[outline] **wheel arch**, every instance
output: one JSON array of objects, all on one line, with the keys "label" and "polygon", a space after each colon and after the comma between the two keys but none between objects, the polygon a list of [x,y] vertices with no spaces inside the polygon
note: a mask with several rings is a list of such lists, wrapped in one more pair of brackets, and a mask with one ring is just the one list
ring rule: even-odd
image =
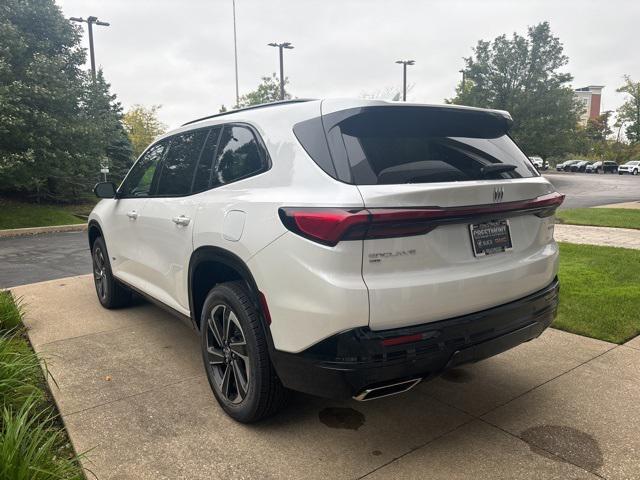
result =
[{"label": "wheel arch", "polygon": [[88,239],[90,250],[94,249],[93,248],[94,241],[99,237],[105,238],[101,227],[97,220],[92,219],[88,223],[88,227],[87,231]]},{"label": "wheel arch", "polygon": [[262,308],[259,298],[260,291],[250,270],[244,261],[237,255],[220,247],[204,246],[195,250],[192,254],[189,262],[188,275],[188,294],[191,319],[197,331],[200,327],[200,317],[205,299],[208,293],[215,285],[228,281],[243,281],[250,293],[254,305],[264,318],[265,313]]}]

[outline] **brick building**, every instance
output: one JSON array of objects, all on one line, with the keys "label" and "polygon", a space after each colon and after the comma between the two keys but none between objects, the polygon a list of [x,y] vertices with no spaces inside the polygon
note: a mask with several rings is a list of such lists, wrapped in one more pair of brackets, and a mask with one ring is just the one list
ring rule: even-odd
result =
[{"label": "brick building", "polygon": [[584,104],[585,108],[582,115],[581,120],[583,124],[587,123],[588,119],[595,119],[601,112],[601,93],[604,86],[594,85],[575,89],[575,96]]}]

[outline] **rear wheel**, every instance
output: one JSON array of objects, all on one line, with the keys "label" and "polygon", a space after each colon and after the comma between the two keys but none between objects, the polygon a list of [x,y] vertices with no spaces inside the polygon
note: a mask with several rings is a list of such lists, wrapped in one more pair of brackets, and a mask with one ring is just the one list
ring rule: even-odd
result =
[{"label": "rear wheel", "polygon": [[210,385],[218,402],[229,416],[240,422],[247,423],[254,422],[273,414],[281,408],[286,399],[286,391],[276,374],[269,357],[266,337],[259,312],[256,309],[245,286],[239,282],[227,282],[214,287],[209,293],[204,303],[201,319],[201,341],[204,364]]},{"label": "rear wheel", "polygon": [[113,275],[111,269],[105,242],[102,237],[98,237],[95,241],[92,248],[92,256],[94,283],[99,301],[103,307],[110,309],[127,306],[131,302],[132,296],[130,291],[116,280]]}]

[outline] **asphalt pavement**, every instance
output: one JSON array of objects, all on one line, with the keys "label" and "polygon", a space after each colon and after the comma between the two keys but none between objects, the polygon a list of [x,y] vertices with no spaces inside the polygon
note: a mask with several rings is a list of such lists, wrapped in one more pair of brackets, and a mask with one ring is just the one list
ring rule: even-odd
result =
[{"label": "asphalt pavement", "polygon": [[[0,288],[4,288],[70,276],[91,273],[91,265],[86,232],[69,232],[0,239]],[[566,194],[566,199],[561,208],[577,208],[640,200],[640,177],[613,175],[594,175],[548,172],[543,175],[562,193]]]},{"label": "asphalt pavement", "polygon": [[91,260],[86,232],[66,232],[19,237],[5,238],[0,239],[0,288],[4,288],[87,273],[91,273]]}]

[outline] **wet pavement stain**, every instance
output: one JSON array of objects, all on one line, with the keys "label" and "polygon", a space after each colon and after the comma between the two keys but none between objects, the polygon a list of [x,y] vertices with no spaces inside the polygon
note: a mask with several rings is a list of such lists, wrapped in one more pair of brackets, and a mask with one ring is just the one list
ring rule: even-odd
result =
[{"label": "wet pavement stain", "polygon": [[[568,462],[593,472],[604,464],[603,455],[597,440],[587,433],[571,427],[552,425],[542,425],[527,429],[519,436],[529,444],[532,451],[538,454],[557,461],[560,457]],[[553,456],[546,452],[553,452]]]},{"label": "wet pavement stain", "polygon": [[324,409],[319,412],[319,421],[330,428],[342,429],[357,430],[365,424],[365,416],[360,412],[352,408],[330,407]]},{"label": "wet pavement stain", "polygon": [[446,371],[441,375],[441,379],[455,383],[469,383],[473,378],[473,374],[472,374],[466,370],[459,368],[453,368]]}]

